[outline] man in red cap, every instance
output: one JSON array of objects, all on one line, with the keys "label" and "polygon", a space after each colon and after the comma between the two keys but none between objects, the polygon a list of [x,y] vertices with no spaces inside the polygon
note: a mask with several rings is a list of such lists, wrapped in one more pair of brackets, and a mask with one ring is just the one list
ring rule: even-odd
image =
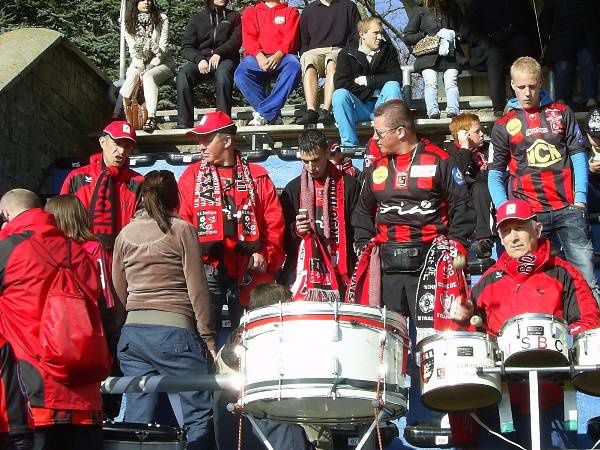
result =
[{"label": "man in red cap", "polygon": [[[512,200],[504,203],[497,210],[498,233],[506,250],[500,257],[495,265],[488,269],[471,291],[471,299],[477,313],[482,319],[484,326],[490,334],[497,335],[505,322],[515,316],[526,313],[545,313],[567,320],[569,331],[572,335],[600,326],[600,312],[591,290],[580,271],[563,259],[550,253],[550,242],[541,238],[542,227],[528,203],[523,200]],[[542,448],[573,448],[573,434],[552,428],[552,433],[543,431],[551,425],[546,419],[550,416],[557,416],[555,423],[562,423],[562,388],[557,384],[544,379],[540,391],[540,403],[542,412],[542,439],[552,439],[552,443],[542,440]],[[518,438],[528,438],[527,425],[529,421],[528,385],[521,383],[510,384],[510,394]],[[496,440],[486,447],[498,448],[502,441]],[[497,421],[497,414],[487,412],[481,413]],[[526,442],[520,442],[528,448]]]},{"label": "man in red cap", "polygon": [[141,185],[143,181],[143,176],[129,168],[129,156],[136,144],[136,134],[134,129],[127,121],[114,121],[104,129],[99,141],[102,152],[91,156],[90,164],[74,170],[65,178],[60,194],[75,194],[89,211],[93,232],[107,248],[112,249],[117,235],[122,228],[132,219],[141,198]]},{"label": "man in red cap", "polygon": [[179,179],[180,203],[179,215],[197,228],[198,239],[203,251],[203,261],[216,315],[217,327],[220,327],[221,308],[227,301],[228,295],[235,299],[229,306],[233,328],[238,325],[243,307],[247,307],[250,289],[258,283],[273,281],[275,273],[281,268],[285,255],[283,249],[284,221],[281,207],[275,187],[264,168],[259,165],[248,163],[235,148],[236,126],[228,115],[220,111],[208,112],[188,135],[197,137],[199,150],[204,155],[202,160],[189,166]]}]

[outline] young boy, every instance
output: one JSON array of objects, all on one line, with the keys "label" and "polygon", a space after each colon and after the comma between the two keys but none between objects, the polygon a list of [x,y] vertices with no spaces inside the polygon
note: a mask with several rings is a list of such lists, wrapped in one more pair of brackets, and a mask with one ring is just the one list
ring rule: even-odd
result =
[{"label": "young boy", "polygon": [[464,175],[476,213],[475,240],[473,244],[473,248],[478,258],[490,258],[493,245],[493,236],[491,224],[492,203],[487,184],[487,157],[488,149],[484,142],[483,134],[479,117],[471,113],[463,113],[453,118],[449,127],[454,141],[447,150],[454,155],[459,168]]}]

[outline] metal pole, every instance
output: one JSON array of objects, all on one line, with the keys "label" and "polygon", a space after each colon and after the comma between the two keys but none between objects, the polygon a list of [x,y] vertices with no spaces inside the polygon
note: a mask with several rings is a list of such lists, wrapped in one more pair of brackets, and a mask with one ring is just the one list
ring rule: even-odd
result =
[{"label": "metal pole", "polygon": [[541,450],[540,433],[540,417],[539,400],[538,377],[538,372],[534,370],[529,372],[530,407],[531,435],[531,450]]},{"label": "metal pole", "polygon": [[165,392],[170,393],[200,391],[206,391],[229,390],[238,391],[240,388],[240,377],[236,375],[199,375],[194,377],[188,376],[151,376],[129,377],[109,377],[101,383],[101,392],[108,394],[121,394],[127,392],[146,393]]},{"label": "metal pole", "polygon": [[120,25],[120,48],[119,71],[119,79],[124,81],[125,77],[126,70],[125,63],[126,65],[125,42],[125,22],[126,4],[127,0],[121,0],[120,13],[119,19]]}]

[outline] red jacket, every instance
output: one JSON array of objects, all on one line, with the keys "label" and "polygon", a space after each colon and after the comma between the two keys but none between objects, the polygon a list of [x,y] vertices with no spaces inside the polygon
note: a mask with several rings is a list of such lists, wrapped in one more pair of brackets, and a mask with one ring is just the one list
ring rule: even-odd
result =
[{"label": "red jacket", "polygon": [[[57,262],[66,263],[66,237],[57,227],[52,215],[38,208],[35,208],[22,213],[6,225],[0,234],[0,307],[0,331],[12,345],[20,366],[23,381],[31,406],[53,409],[95,411],[102,409],[98,383],[73,386],[65,386],[40,369],[35,356],[40,354],[41,350],[39,342],[39,325],[50,282],[56,270],[28,240],[34,237],[39,240]],[[91,292],[96,293],[96,298],[100,297],[99,276],[95,264],[78,243],[71,242],[71,256],[72,264],[79,278],[85,281]]]},{"label": "red jacket", "polygon": [[[272,281],[274,274],[282,267],[285,257],[283,242],[285,227],[282,209],[275,187],[270,179],[266,170],[260,165],[249,163],[250,172],[255,185],[257,197],[256,214],[263,248],[260,252],[265,258],[267,262],[267,267],[266,271]],[[197,226],[197,217],[193,209],[194,197],[194,190],[200,162],[191,165],[185,170],[179,179],[180,206],[179,213],[183,219]],[[229,277],[236,279],[240,276],[240,268],[244,271],[245,267],[240,267],[240,253],[235,251],[236,240],[226,237],[223,243],[224,249],[223,253],[218,255],[224,264]],[[219,262],[216,255],[206,254],[202,257],[205,264],[215,265]]]},{"label": "red jacket", "polygon": [[[117,233],[127,224],[130,222],[134,215],[141,198],[141,185],[144,179],[142,175],[126,166],[119,170],[119,174],[115,180],[115,210],[119,212],[116,221],[117,229]],[[90,209],[90,202],[96,183],[104,165],[102,158],[102,153],[91,155],[90,164],[74,170],[70,172],[63,183],[60,194],[74,194],[80,199],[86,209]]]},{"label": "red jacket", "polygon": [[260,2],[255,6],[246,7],[242,16],[242,34],[243,46],[247,55],[255,56],[260,52],[270,56],[280,50],[285,54],[296,53],[299,46],[299,14],[297,8],[291,7],[286,3],[280,3],[270,9],[264,2]]}]

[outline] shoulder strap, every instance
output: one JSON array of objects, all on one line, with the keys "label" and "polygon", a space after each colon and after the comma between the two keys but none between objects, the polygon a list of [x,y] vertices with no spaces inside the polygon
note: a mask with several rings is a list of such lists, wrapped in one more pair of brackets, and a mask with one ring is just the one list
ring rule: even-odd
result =
[{"label": "shoulder strap", "polygon": [[[38,239],[32,236],[31,235],[29,241],[33,247],[37,246],[37,247],[42,249],[41,253],[46,261],[56,268],[63,267],[52,255]],[[67,247],[67,257],[66,268],[71,268],[71,238],[66,237]]]}]

